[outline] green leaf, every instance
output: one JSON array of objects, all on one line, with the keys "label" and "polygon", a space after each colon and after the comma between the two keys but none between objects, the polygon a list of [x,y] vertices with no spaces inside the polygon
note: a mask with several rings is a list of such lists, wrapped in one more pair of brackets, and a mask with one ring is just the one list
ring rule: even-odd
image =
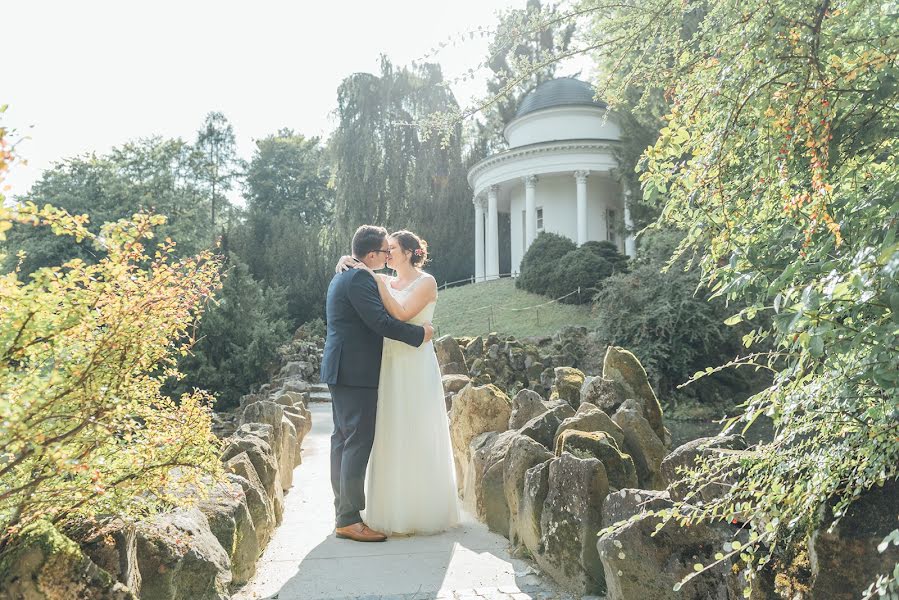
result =
[{"label": "green leaf", "polygon": [[822,335],[814,335],[810,337],[808,348],[811,355],[817,358],[823,354],[824,347],[824,343]]},{"label": "green leaf", "polygon": [[737,314],[727,318],[724,322],[724,324],[730,326],[736,325],[742,321],[742,314]]}]

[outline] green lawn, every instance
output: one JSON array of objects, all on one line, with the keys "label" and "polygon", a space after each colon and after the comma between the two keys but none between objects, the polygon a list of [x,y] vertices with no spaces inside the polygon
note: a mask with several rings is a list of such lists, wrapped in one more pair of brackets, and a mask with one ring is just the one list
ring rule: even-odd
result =
[{"label": "green lawn", "polygon": [[512,279],[507,278],[488,282],[467,285],[440,291],[434,321],[438,335],[470,336],[481,335],[493,331],[523,337],[528,336],[551,335],[567,325],[592,326],[589,306],[568,305],[554,302],[547,304],[549,298],[529,293],[516,288]]}]

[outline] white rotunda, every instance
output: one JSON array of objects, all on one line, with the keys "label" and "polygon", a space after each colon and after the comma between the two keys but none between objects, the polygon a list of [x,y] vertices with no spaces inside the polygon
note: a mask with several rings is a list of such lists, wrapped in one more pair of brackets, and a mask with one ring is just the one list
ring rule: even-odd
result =
[{"label": "white rotunda", "polygon": [[487,157],[473,166],[468,173],[468,181],[474,192],[476,253],[475,280],[481,281],[499,278],[499,213],[509,213],[511,226],[511,271],[517,275],[523,255],[539,232],[546,231],[566,236],[580,245],[588,241],[611,241],[627,256],[635,256],[635,247],[632,235],[622,236],[621,231],[632,231],[630,217],[621,184],[614,175],[618,166],[612,148],[620,142],[621,130],[605,103],[594,99],[594,90],[588,83],[572,78],[560,78],[544,82],[524,97],[513,120],[506,125],[504,135],[509,147],[504,151]]}]

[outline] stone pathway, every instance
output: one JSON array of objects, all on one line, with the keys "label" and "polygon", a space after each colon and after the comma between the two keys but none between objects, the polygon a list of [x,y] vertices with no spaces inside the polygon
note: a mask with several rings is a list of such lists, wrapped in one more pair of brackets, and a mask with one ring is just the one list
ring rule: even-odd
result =
[{"label": "stone pathway", "polygon": [[333,502],[329,474],[329,440],[332,421],[330,403],[321,402],[308,405],[313,415],[313,428],[304,441],[303,462],[296,470],[293,487],[285,499],[284,520],[260,560],[256,576],[233,596],[233,600],[271,599],[286,600],[427,600],[431,599],[476,600],[574,600],[538,574],[531,562],[510,557],[507,539],[489,531],[472,517],[467,515],[462,526],[450,532],[434,536],[396,537],[382,544],[364,544],[338,539],[333,535]]}]

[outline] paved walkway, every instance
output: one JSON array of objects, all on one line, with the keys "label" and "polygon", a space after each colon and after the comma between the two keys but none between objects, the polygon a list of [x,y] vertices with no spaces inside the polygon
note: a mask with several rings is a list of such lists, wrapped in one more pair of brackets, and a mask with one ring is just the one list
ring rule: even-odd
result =
[{"label": "paved walkway", "polygon": [[462,526],[450,532],[433,536],[393,538],[382,544],[364,544],[336,538],[333,534],[333,500],[329,476],[329,440],[332,419],[330,403],[312,403],[313,428],[304,442],[303,463],[295,471],[294,486],[285,499],[284,520],[260,560],[256,576],[234,596],[233,600],[269,599],[290,600],[343,600],[354,599],[427,600],[431,599],[488,600],[571,599],[541,577],[530,562],[512,558],[508,551],[508,541],[467,516]]}]

